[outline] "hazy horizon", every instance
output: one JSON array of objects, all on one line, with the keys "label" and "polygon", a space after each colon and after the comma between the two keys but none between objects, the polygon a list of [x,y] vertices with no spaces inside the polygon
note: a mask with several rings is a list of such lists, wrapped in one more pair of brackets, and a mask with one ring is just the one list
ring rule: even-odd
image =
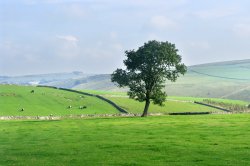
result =
[{"label": "hazy horizon", "polygon": [[249,59],[250,51],[249,45],[250,37],[250,12],[248,8],[250,1],[245,0],[233,1],[234,0],[210,1],[186,0],[171,1],[169,0],[131,0],[125,1],[103,0],[45,0],[41,1],[37,0],[2,0],[0,4],[0,76],[12,76],[66,72],[79,71],[96,74],[101,73],[108,74],[113,72],[117,68],[122,67],[125,50],[137,49],[141,45],[149,40],[168,41],[175,44],[183,58],[183,62],[188,66],[207,63],[236,60]]}]

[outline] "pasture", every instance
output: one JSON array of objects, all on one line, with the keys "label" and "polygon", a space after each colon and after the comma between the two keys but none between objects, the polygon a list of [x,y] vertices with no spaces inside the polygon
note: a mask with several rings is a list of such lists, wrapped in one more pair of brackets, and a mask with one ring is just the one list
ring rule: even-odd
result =
[{"label": "pasture", "polygon": [[[48,115],[59,116],[77,115],[88,114],[115,114],[120,113],[118,110],[108,103],[104,101],[92,96],[88,96],[72,92],[57,89],[42,87],[25,86],[7,85],[0,85],[0,116],[50,116]],[[216,112],[221,111],[213,108],[211,108],[195,104],[190,102],[186,102],[183,100],[178,100],[174,101],[168,100],[170,101],[166,101],[164,106],[159,106],[152,103],[149,109],[149,113],[159,113],[182,112]],[[116,93],[106,92],[91,91],[95,94],[103,94],[104,97],[112,101],[122,108],[131,113],[142,113],[144,107],[144,103],[138,102],[134,100],[128,98],[125,93]],[[81,110],[80,107],[87,107]],[[34,93],[31,91],[34,90]]]},{"label": "pasture", "polygon": [[99,118],[83,119],[79,120],[73,119],[57,121],[26,121],[20,120],[0,121],[0,157],[1,155],[0,165],[100,165],[177,165],[218,165],[222,166],[233,165],[250,165],[250,144],[249,140],[250,124],[250,114],[229,114],[223,115],[167,116],[141,118],[137,117],[131,118]]},{"label": "pasture", "polygon": [[[173,101],[169,100],[164,103],[164,106],[154,105],[152,102],[149,108],[149,113],[163,113],[182,112],[221,112],[221,110],[216,109],[200,105],[189,102],[175,101]],[[123,97],[117,97],[113,96],[111,97],[105,97],[107,98],[114,102],[122,108],[132,113],[142,113],[145,103],[139,102],[132,99],[127,98]]]},{"label": "pasture", "polygon": [[[107,103],[95,97],[87,96],[80,94],[65,91],[56,89],[40,87],[27,86],[5,85],[0,85],[0,116],[38,116],[59,115],[68,115],[91,114],[105,114],[107,113],[112,114],[118,112],[114,107]],[[85,106],[88,107],[84,109],[80,109],[80,106]],[[30,92],[34,89],[34,93]],[[24,111],[20,110],[24,107]],[[71,106],[70,109],[67,107]]]}]

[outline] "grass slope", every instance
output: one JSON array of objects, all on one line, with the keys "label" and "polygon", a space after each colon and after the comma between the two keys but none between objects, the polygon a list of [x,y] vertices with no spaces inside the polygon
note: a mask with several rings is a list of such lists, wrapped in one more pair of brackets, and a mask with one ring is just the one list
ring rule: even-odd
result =
[{"label": "grass slope", "polygon": [[[56,115],[84,114],[98,114],[115,113],[119,113],[114,107],[107,103],[95,97],[86,96],[79,94],[56,89],[38,87],[26,86],[4,85],[0,85],[0,116],[16,115],[21,116],[47,116],[51,114]],[[87,109],[79,109],[79,106],[87,106]],[[71,105],[73,107],[70,109],[66,108]],[[23,112],[20,111],[21,108],[25,108]],[[32,89],[36,93],[30,93]]]},{"label": "grass slope", "polygon": [[[151,103],[149,109],[149,113],[162,113],[181,112],[219,112],[220,110],[204,106],[196,104],[190,102],[172,101],[166,101],[163,106],[153,105],[155,104]],[[139,102],[132,99],[127,98],[123,97],[106,97],[109,99],[117,104],[117,105],[131,113],[142,113],[145,103]]]},{"label": "grass slope", "polygon": [[236,99],[241,100],[250,101],[250,74],[249,76],[250,70],[250,60],[243,60],[241,61],[234,61],[214,63],[205,64],[193,66],[189,67],[186,75],[178,79],[176,83],[167,82],[166,89],[169,95],[180,96],[206,97],[213,98],[219,98]]},{"label": "grass slope", "polygon": [[[157,113],[178,112],[216,112],[221,111],[216,109],[203,106],[192,103],[190,102],[194,101],[198,101],[202,102],[203,100],[208,98],[188,97],[172,96],[168,96],[164,106],[163,107],[155,105],[152,102],[149,109],[149,112],[153,113]],[[137,101],[128,98],[128,97],[125,92],[116,92],[106,91],[88,90],[84,90],[84,92],[101,95],[109,99],[114,102],[121,107],[129,112],[136,113],[141,113],[144,108],[145,103],[141,103]],[[221,102],[229,104],[238,104],[244,106],[249,104],[248,102],[237,100],[222,99],[214,98],[210,98],[212,101]]]},{"label": "grass slope", "polygon": [[165,165],[177,165],[181,166],[192,165],[218,165],[222,166],[233,165],[250,165],[250,138],[249,134],[250,130],[250,114],[235,114],[231,115],[181,116],[170,116],[139,118],[122,118],[74,120],[50,121],[0,121],[0,157],[1,155],[0,165],[93,165]]},{"label": "grass slope", "polygon": [[[239,100],[226,99],[218,98],[212,98],[198,97],[180,96],[167,96],[167,100],[187,101],[203,101],[205,99],[210,99],[217,102],[221,102],[233,104],[246,105],[250,103],[245,101]],[[95,90],[83,90],[81,91],[85,92],[89,93],[103,96],[108,98],[109,97],[128,97],[126,92],[113,91]],[[82,90],[78,90],[80,91]]]},{"label": "grass slope", "polygon": [[[188,67],[188,71],[185,75],[178,78],[176,82],[166,82],[166,91],[168,95],[173,96],[189,96],[196,97],[217,98],[236,99],[241,100],[250,101],[250,60],[242,60],[238,61],[234,61],[213,63],[192,66]],[[124,91],[127,89],[118,89],[115,85],[111,83],[110,79],[110,75],[100,75],[95,77],[95,79],[89,77],[88,81],[75,86],[72,88],[85,89],[101,90],[120,91]]]}]

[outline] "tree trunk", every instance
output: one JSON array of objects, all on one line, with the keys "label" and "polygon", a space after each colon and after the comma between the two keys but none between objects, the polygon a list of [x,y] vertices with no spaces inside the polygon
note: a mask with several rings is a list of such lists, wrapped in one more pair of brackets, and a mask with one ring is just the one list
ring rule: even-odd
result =
[{"label": "tree trunk", "polygon": [[142,117],[146,117],[148,113],[148,109],[150,104],[150,100],[148,99],[147,98],[145,105],[143,113],[141,116]]}]

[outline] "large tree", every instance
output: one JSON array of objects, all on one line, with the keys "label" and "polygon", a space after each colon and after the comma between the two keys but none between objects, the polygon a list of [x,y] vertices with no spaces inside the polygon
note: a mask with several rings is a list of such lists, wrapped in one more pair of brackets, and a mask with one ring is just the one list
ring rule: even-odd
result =
[{"label": "large tree", "polygon": [[164,90],[166,80],[174,81],[178,78],[180,74],[184,75],[186,71],[186,67],[181,61],[181,57],[178,53],[178,49],[176,49],[175,45],[168,42],[159,42],[154,40],[146,43],[137,50],[124,51],[127,59],[123,61],[126,68],[125,70],[121,69],[117,69],[111,76],[112,82],[116,82],[119,87],[129,87],[128,96],[132,98],[141,102],[145,101],[145,105],[142,117],[147,116],[149,105],[152,100],[154,104],[163,105],[166,98],[166,94]]}]

